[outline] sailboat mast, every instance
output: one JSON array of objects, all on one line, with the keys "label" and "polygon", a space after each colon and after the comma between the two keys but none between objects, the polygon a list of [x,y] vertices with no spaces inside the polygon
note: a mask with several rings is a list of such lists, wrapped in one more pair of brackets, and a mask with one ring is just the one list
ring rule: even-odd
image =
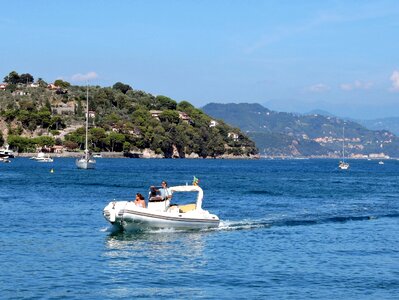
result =
[{"label": "sailboat mast", "polygon": [[85,139],[85,155],[86,161],[88,158],[88,124],[89,112],[88,91],[88,85],[87,83],[86,100],[86,122]]},{"label": "sailboat mast", "polygon": [[345,151],[344,144],[345,140],[344,127],[343,128],[343,163],[345,159]]}]

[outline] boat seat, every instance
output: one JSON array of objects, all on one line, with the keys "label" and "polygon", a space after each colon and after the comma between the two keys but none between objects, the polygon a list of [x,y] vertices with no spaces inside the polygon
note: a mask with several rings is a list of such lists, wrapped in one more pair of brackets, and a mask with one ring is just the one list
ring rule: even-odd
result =
[{"label": "boat seat", "polygon": [[179,206],[179,212],[181,213],[185,213],[196,209],[196,204],[186,204],[188,205],[183,205]]},{"label": "boat seat", "polygon": [[165,201],[161,198],[163,197],[157,196],[153,197],[151,197],[149,198],[149,202],[160,202]]}]

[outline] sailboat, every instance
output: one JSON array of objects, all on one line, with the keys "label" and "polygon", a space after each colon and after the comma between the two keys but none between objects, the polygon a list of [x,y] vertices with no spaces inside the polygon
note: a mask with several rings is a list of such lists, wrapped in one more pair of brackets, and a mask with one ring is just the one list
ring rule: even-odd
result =
[{"label": "sailboat", "polygon": [[342,144],[343,149],[342,151],[343,155],[342,157],[342,161],[339,162],[339,169],[344,170],[350,169],[348,168],[350,167],[349,163],[345,162],[345,141],[344,126],[343,128],[343,146]]},{"label": "sailboat", "polygon": [[76,165],[78,169],[94,169],[95,167],[96,162],[90,155],[88,147],[88,123],[89,115],[88,94],[88,86],[87,84],[86,103],[86,114],[85,135],[85,146],[84,155],[83,157],[76,160]]}]

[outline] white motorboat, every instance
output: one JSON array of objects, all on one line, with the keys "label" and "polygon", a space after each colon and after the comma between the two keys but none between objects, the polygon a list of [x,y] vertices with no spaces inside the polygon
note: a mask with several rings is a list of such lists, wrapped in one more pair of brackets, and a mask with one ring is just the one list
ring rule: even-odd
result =
[{"label": "white motorboat", "polygon": [[203,191],[199,186],[193,185],[179,186],[170,187],[171,193],[182,192],[198,192],[197,196],[196,203],[181,205],[170,204],[170,199],[152,201],[149,198],[148,207],[144,208],[135,205],[134,201],[111,201],[104,209],[103,214],[106,220],[112,224],[115,230],[123,230],[131,232],[138,231],[144,231],[152,229],[171,228],[188,230],[218,227],[220,222],[219,217],[202,209]]},{"label": "white motorboat", "polygon": [[14,152],[11,149],[10,151],[8,144],[6,147],[2,148],[0,148],[0,158],[3,157],[10,158],[14,158],[15,156]]},{"label": "white motorboat", "polygon": [[53,158],[52,158],[47,154],[48,155],[44,154],[46,153],[40,152],[35,156],[31,157],[30,159],[35,160],[39,162],[53,162]]}]

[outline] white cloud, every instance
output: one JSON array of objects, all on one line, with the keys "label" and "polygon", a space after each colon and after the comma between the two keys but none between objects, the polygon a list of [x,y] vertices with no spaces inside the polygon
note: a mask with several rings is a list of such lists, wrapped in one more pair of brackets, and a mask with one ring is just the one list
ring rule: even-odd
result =
[{"label": "white cloud", "polygon": [[391,90],[395,91],[399,91],[399,71],[395,70],[395,72],[394,70],[390,78],[391,82],[392,80],[392,85]]},{"label": "white cloud", "polygon": [[350,90],[361,89],[366,90],[372,88],[373,84],[372,82],[368,81],[355,80],[353,83],[344,83],[339,86],[342,88],[340,89],[349,91]]},{"label": "white cloud", "polygon": [[81,73],[76,74],[71,77],[72,81],[81,82],[90,80],[98,78],[98,74],[97,73],[92,71],[85,74],[79,74]]},{"label": "white cloud", "polygon": [[310,86],[307,88],[305,89],[308,91],[317,93],[322,92],[324,92],[330,90],[330,87],[324,84],[320,83],[318,84],[317,84]]}]

